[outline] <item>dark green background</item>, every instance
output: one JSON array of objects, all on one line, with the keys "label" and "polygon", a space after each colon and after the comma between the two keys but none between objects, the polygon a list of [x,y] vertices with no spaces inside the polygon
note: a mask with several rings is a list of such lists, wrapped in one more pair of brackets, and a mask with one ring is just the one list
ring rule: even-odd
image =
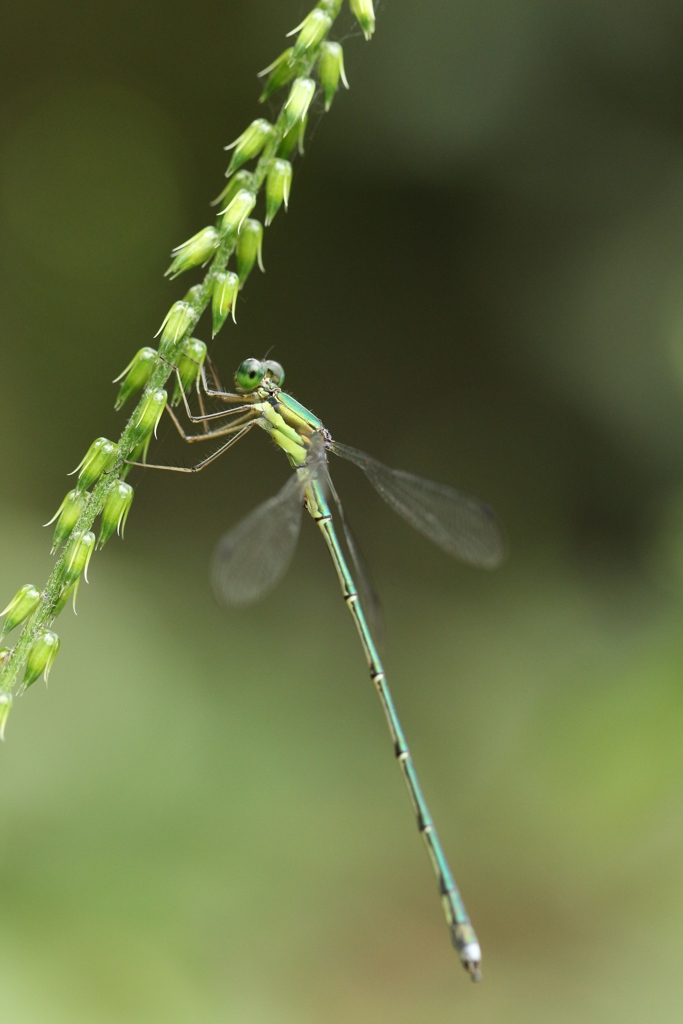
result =
[{"label": "dark green background", "polygon": [[[291,206],[265,234],[266,276],[254,274],[212,351],[226,378],[244,357],[271,351],[286,366],[288,387],[344,442],[365,448],[388,463],[454,483],[493,502],[507,527],[511,559],[502,571],[486,576],[450,562],[391,515],[350,466],[335,466],[337,481],[385,602],[387,670],[428,797],[485,949],[485,983],[475,989],[459,971],[360,650],[320,539],[309,522],[287,583],[252,611],[228,614],[215,609],[208,586],[208,561],[219,534],[286,479],[286,461],[255,433],[199,478],[140,472],[125,544],[115,539],[94,559],[78,610],[58,620],[63,645],[46,693],[40,683],[15,705],[0,758],[0,988],[3,1018],[12,1024],[290,1024],[392,1021],[631,1024],[680,1020],[683,905],[683,487],[683,4],[661,0],[466,0],[400,4],[386,0],[372,44],[366,46],[346,12],[339,24],[351,86],[325,118],[313,111],[304,161],[296,164]],[[0,579],[3,603],[24,582],[43,583],[50,569],[48,520],[69,485],[66,477],[96,435],[119,436],[111,382],[196,277],[164,282],[169,250],[206,223],[228,159],[221,149],[258,115],[256,71],[271,61],[309,5],[298,0],[83,3],[4,3],[0,21],[0,339],[2,346]],[[190,461],[165,424],[153,457]]]}]

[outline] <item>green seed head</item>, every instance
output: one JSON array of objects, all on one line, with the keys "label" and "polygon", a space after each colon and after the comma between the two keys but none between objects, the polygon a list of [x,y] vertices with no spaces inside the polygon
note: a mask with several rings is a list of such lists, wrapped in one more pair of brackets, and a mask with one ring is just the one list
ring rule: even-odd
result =
[{"label": "green seed head", "polygon": [[318,66],[318,71],[325,101],[325,110],[328,112],[338,88],[340,79],[346,88],[349,88],[344,69],[343,52],[342,46],[335,42],[325,42],[321,45]]},{"label": "green seed head", "polygon": [[108,493],[102,510],[100,531],[97,544],[100,550],[115,531],[123,538],[125,524],[132,504],[134,493],[133,488],[125,482],[119,480],[114,482]]},{"label": "green seed head", "polygon": [[232,143],[224,148],[228,150],[234,150],[227,172],[228,177],[246,162],[259,154],[273,133],[273,126],[267,120],[259,118],[251,123],[247,129]]},{"label": "green seed head", "polygon": [[183,301],[177,301],[168,312],[160,328],[157,332],[157,336],[161,334],[159,349],[160,353],[169,356],[177,345],[189,332],[194,325],[196,318],[196,312],[190,303]]},{"label": "green seed head", "polygon": [[156,437],[156,429],[167,403],[167,393],[164,389],[160,388],[151,391],[144,397],[139,410],[139,414],[134,426],[136,436],[141,440],[149,436],[153,433]]},{"label": "green seed head", "polygon": [[286,133],[278,149],[277,157],[289,158],[296,147],[298,147],[298,152],[303,156],[304,148],[304,141],[305,133],[308,121],[307,115],[301,122],[295,124]]},{"label": "green seed head", "polygon": [[259,268],[263,273],[264,269],[262,258],[263,225],[257,220],[248,218],[244,222],[237,240],[236,255],[241,288],[252,270],[254,265],[257,260]]},{"label": "green seed head", "polygon": [[332,19],[322,10],[315,7],[297,27],[287,35],[293,35],[299,31],[292,53],[294,59],[301,58],[324,39],[332,24]]},{"label": "green seed head", "polygon": [[57,520],[53,536],[52,554],[58,549],[58,548],[70,535],[86,505],[89,496],[87,492],[77,489],[73,489],[67,493],[57,512],[49,522],[45,524],[46,526]]},{"label": "green seed head", "polygon": [[257,359],[253,358],[249,358],[241,363],[236,372],[235,377],[235,381],[238,391],[247,393],[256,389],[263,379],[266,371],[264,363]]},{"label": "green seed head", "polygon": [[254,192],[254,178],[251,172],[244,170],[240,170],[236,174],[232,175],[222,192],[212,201],[211,205],[218,205],[222,203],[224,207],[228,205],[238,192],[242,190],[250,191]]},{"label": "green seed head", "polygon": [[293,171],[290,161],[276,157],[269,165],[266,183],[266,226],[270,225],[283,202],[286,210],[288,206]]},{"label": "green seed head", "polygon": [[42,630],[38,635],[29,652],[23,682],[23,687],[28,688],[43,674],[46,684],[50,670],[59,650],[60,639],[54,632],[47,630]]},{"label": "green seed head", "polygon": [[197,382],[206,357],[207,349],[206,344],[200,340],[195,338],[185,339],[181,347],[181,354],[177,365],[178,373],[176,377],[174,391],[171,404],[176,406],[182,399],[181,388],[186,392]]},{"label": "green seed head", "polygon": [[285,130],[289,131],[292,127],[303,120],[306,116],[315,92],[315,82],[309,78],[297,78],[292,84],[289,96],[283,109],[285,124]]},{"label": "green seed head", "polygon": [[6,618],[0,636],[0,640],[13,629],[32,615],[42,600],[42,593],[32,585],[25,585],[20,588],[0,615]]},{"label": "green seed head", "polygon": [[0,740],[4,740],[6,723],[12,706],[12,697],[10,693],[4,692],[0,692]]},{"label": "green seed head", "polygon": [[298,65],[292,58],[294,48],[288,48],[269,66],[259,73],[259,77],[269,76],[260,97],[260,102],[264,102],[277,90],[288,83],[297,73]]},{"label": "green seed head", "polygon": [[65,550],[65,567],[63,579],[63,589],[67,589],[84,574],[87,583],[87,569],[95,547],[95,534],[88,531],[78,531],[73,534]]},{"label": "green seed head", "polygon": [[70,476],[80,470],[77,482],[77,488],[83,491],[87,490],[105,472],[112,469],[119,455],[118,446],[106,438],[100,437],[93,442],[81,462]]},{"label": "green seed head", "polygon": [[68,602],[69,598],[73,597],[73,610],[76,615],[76,599],[80,580],[79,578],[76,582],[67,587],[63,588],[54,607],[54,616],[55,618],[59,616]]},{"label": "green seed head", "polygon": [[207,226],[187,241],[173,250],[173,260],[165,275],[174,278],[187,270],[205,263],[213,256],[219,243],[219,236],[217,230],[211,226]]},{"label": "green seed head", "polygon": [[214,338],[225,322],[231,309],[234,323],[235,321],[235,305],[240,286],[240,277],[233,272],[228,271],[217,274],[215,279],[212,296],[212,334]]},{"label": "green seed head", "polygon": [[221,226],[222,234],[229,235],[240,231],[243,223],[253,210],[256,202],[256,195],[248,190],[242,189],[233,197],[229,203],[220,213],[222,217]]},{"label": "green seed head", "polygon": [[372,0],[349,0],[352,13],[354,14],[360,25],[366,40],[370,40],[375,30],[375,15]]},{"label": "green seed head", "polygon": [[150,347],[143,347],[137,353],[133,359],[119,376],[115,378],[114,383],[123,380],[115,405],[117,411],[121,408],[130,396],[143,388],[147,383],[157,363],[157,351]]}]

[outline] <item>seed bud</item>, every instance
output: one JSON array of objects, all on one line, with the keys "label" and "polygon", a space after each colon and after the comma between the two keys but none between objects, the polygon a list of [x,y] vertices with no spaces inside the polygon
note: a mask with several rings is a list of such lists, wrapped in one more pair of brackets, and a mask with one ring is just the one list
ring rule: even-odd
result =
[{"label": "seed bud", "polygon": [[53,663],[57,655],[60,644],[60,638],[53,632],[49,630],[42,630],[38,635],[29,652],[23,682],[23,687],[28,688],[43,674],[46,684]]},{"label": "seed bud", "polygon": [[65,569],[63,579],[64,588],[69,587],[79,579],[81,575],[84,575],[87,583],[87,569],[95,547],[95,534],[88,531],[79,531],[73,534],[65,550]]},{"label": "seed bud", "polygon": [[235,306],[240,284],[240,277],[233,272],[227,271],[216,275],[212,297],[212,337],[216,335],[225,322],[231,309],[234,323],[235,321]]},{"label": "seed bud", "polygon": [[185,271],[205,263],[213,256],[219,243],[219,236],[217,230],[211,226],[207,226],[184,243],[172,250],[173,260],[165,275],[174,278]]},{"label": "seed bud", "polygon": [[53,536],[52,555],[59,547],[70,535],[86,505],[89,494],[77,488],[68,492],[54,516],[44,525],[46,526],[57,520]]},{"label": "seed bud", "polygon": [[271,64],[260,72],[258,77],[268,76],[261,95],[259,101],[264,102],[275,92],[290,81],[297,73],[297,64],[292,58],[294,48],[288,48]]},{"label": "seed bud", "polygon": [[295,124],[285,135],[278,149],[277,156],[288,159],[291,155],[295,147],[298,147],[299,154],[303,155],[304,151],[304,138],[308,120],[307,116],[300,122]]},{"label": "seed bud", "polygon": [[289,37],[299,32],[292,53],[294,59],[300,58],[324,39],[332,24],[332,19],[323,11],[315,7],[295,29],[288,33]]},{"label": "seed bud", "polygon": [[240,170],[236,174],[232,175],[222,192],[212,201],[211,205],[214,206],[221,204],[226,207],[240,190],[254,191],[254,178],[251,172],[244,170]]},{"label": "seed bud", "polygon": [[117,480],[112,486],[106,497],[101,516],[101,525],[97,545],[101,549],[115,531],[122,537],[134,495],[133,487],[123,481]]},{"label": "seed bud", "polygon": [[246,162],[259,154],[273,133],[273,125],[265,119],[259,118],[251,123],[247,129],[232,143],[224,148],[228,150],[234,150],[227,172],[228,177]]},{"label": "seed bud", "polygon": [[269,227],[283,202],[287,210],[292,178],[292,165],[288,160],[276,158],[269,164],[266,182],[266,215],[265,224]]},{"label": "seed bud", "polygon": [[263,273],[264,269],[262,257],[263,226],[257,219],[245,219],[237,241],[236,254],[240,284],[242,288],[257,260],[259,267]]},{"label": "seed bud", "polygon": [[114,383],[123,380],[115,405],[115,409],[119,410],[131,395],[143,388],[147,383],[157,363],[157,351],[150,347],[143,347],[136,354],[133,359],[119,376],[114,379]]},{"label": "seed bud", "polygon": [[369,41],[375,30],[375,15],[372,0],[350,0],[351,11],[355,16],[359,23],[365,37],[365,39]]},{"label": "seed bud", "polygon": [[349,86],[345,75],[342,46],[335,42],[325,42],[321,45],[318,66],[318,71],[325,101],[325,110],[328,112],[338,88],[340,79],[348,90]]},{"label": "seed bud", "polygon": [[140,407],[139,414],[134,426],[136,435],[141,439],[151,436],[152,432],[156,437],[156,429],[167,403],[167,393],[164,389],[160,388],[152,391],[144,397]]},{"label": "seed bud", "polygon": [[24,585],[17,592],[4,610],[0,612],[0,616],[5,616],[5,621],[0,636],[0,640],[17,626],[31,616],[42,600],[42,593],[32,585]]},{"label": "seed bud", "polygon": [[185,339],[181,347],[181,354],[178,361],[174,392],[172,397],[171,404],[176,406],[182,398],[181,387],[186,393],[197,381],[206,357],[207,349],[205,342],[195,338]]},{"label": "seed bud", "polygon": [[87,490],[92,484],[96,482],[103,473],[113,468],[119,453],[118,446],[106,438],[100,437],[93,442],[81,462],[70,475],[74,474],[80,470],[77,482],[77,488],[83,491]]},{"label": "seed bud", "polygon": [[168,312],[156,336],[161,334],[159,351],[168,356],[177,344],[192,328],[196,319],[196,312],[190,303],[183,301],[176,301]]},{"label": "seed bud", "polygon": [[289,131],[294,125],[302,121],[306,116],[315,92],[315,82],[309,78],[297,78],[292,84],[289,96],[283,109],[285,124],[285,130]]},{"label": "seed bud", "polygon": [[221,231],[225,236],[239,231],[244,221],[251,213],[256,203],[256,195],[249,190],[241,189],[220,213],[222,216]]}]

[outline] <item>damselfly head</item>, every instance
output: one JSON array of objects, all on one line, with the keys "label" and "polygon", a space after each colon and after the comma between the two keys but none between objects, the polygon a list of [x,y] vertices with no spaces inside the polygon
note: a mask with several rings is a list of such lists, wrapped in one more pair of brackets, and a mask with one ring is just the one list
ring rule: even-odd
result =
[{"label": "damselfly head", "polygon": [[283,367],[277,362],[273,360],[261,360],[250,358],[241,363],[235,374],[235,382],[238,391],[244,393],[254,392],[265,378],[277,387],[281,386],[285,375]]},{"label": "damselfly head", "polygon": [[264,378],[266,371],[266,364],[259,360],[254,358],[250,358],[243,361],[239,366],[235,374],[235,383],[238,391],[247,393],[255,390]]}]

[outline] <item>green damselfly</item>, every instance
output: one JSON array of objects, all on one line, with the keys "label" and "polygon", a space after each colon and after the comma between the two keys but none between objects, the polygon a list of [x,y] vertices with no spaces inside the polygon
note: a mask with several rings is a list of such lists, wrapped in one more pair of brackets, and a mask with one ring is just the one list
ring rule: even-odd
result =
[{"label": "green damselfly", "polygon": [[[217,548],[213,566],[213,584],[219,600],[230,605],[248,604],[267,593],[283,575],[294,554],[304,507],[318,524],[331,555],[347,606],[358,631],[370,672],[386,718],[395,754],[409,792],[418,825],[434,870],[453,943],[473,981],[480,979],[480,946],[447,861],[420,786],[369,624],[375,613],[373,596],[359,552],[328,472],[328,451],[359,466],[386,503],[416,529],[451,555],[478,567],[495,568],[504,558],[504,538],[498,521],[489,506],[452,488],[386,466],[364,453],[336,442],[318,418],[283,390],[284,370],[273,360],[245,359],[235,374],[236,392],[222,391],[215,376],[212,386],[202,366],[200,393],[233,407],[212,412],[194,415],[182,391],[189,420],[203,424],[203,433],[188,434],[170,409],[171,415],[183,438],[191,442],[229,437],[217,450],[192,468],[152,466],[192,473],[204,468],[256,426],[262,427],[285,453],[295,472],[276,495],[264,502],[223,537]],[[355,571],[355,579],[348,566],[334,526],[328,495],[335,501]],[[233,417],[237,419],[213,428],[208,423]]]}]

